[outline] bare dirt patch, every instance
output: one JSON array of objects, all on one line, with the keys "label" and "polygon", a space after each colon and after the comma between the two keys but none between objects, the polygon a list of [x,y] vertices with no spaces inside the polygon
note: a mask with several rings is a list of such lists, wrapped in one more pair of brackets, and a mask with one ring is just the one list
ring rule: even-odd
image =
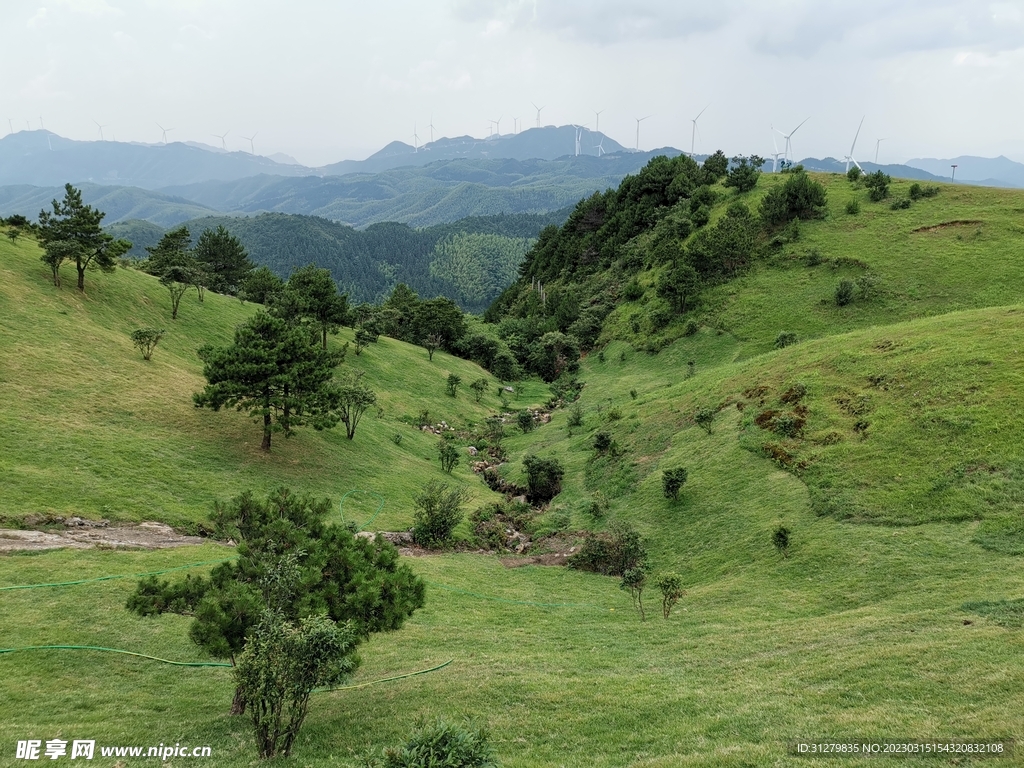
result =
[{"label": "bare dirt patch", "polygon": [[145,522],[127,525],[112,525],[107,521],[92,521],[73,517],[49,522],[46,530],[32,529],[10,529],[0,528],[0,554],[21,551],[38,551],[65,548],[83,549],[92,548],[123,548],[156,549],[203,544],[207,540],[201,537],[182,535],[166,524],[155,522]]}]

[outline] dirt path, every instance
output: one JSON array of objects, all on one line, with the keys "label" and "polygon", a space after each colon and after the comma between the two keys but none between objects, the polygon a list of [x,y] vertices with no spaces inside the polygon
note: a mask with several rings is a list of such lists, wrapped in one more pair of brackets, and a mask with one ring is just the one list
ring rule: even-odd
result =
[{"label": "dirt path", "polygon": [[128,548],[155,549],[203,544],[208,540],[201,537],[181,535],[164,523],[152,522],[124,525],[110,525],[108,521],[92,521],[71,517],[48,524],[46,530],[29,530],[0,528],[0,554],[18,551],[38,551],[62,548]]}]

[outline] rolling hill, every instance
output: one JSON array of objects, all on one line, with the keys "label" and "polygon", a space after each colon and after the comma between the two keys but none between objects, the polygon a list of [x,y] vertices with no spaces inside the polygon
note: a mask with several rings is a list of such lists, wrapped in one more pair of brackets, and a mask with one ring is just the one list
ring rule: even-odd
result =
[{"label": "rolling hill", "polygon": [[[364,755],[401,742],[420,718],[470,719],[487,725],[502,766],[673,766],[832,765],[835,759],[793,756],[794,740],[979,741],[1024,737],[1018,714],[1024,702],[1020,636],[1024,415],[1021,406],[1023,328],[1021,191],[942,185],[937,195],[896,210],[840,176],[813,175],[828,191],[824,215],[788,228],[744,271],[707,288],[692,307],[657,327],[659,260],[664,210],[628,240],[608,267],[564,272],[615,297],[593,349],[580,361],[581,399],[527,434],[509,427],[502,476],[522,483],[521,459],[530,454],[562,462],[564,489],[532,522],[531,532],[562,530],[561,548],[590,531],[631,524],[648,540],[653,578],[670,570],[682,575],[687,593],[668,618],[662,618],[656,587],[647,587],[648,620],[642,622],[616,579],[563,568],[506,565],[493,554],[470,550],[408,559],[428,583],[427,605],[398,633],[376,636],[360,650],[365,661],[350,689],[317,694],[294,754],[304,765],[360,765]],[[367,417],[351,445],[339,434],[303,432],[260,455],[254,426],[242,414],[196,411],[188,398],[201,381],[193,350],[206,341],[223,342],[253,307],[212,295],[201,305],[189,294],[178,323],[169,322],[166,293],[153,279],[129,270],[91,277],[87,295],[53,289],[31,239],[0,245],[0,376],[15,405],[6,421],[4,517],[22,526],[41,513],[167,520],[187,529],[208,518],[213,499],[285,483],[338,500],[351,489],[380,492],[387,502],[372,527],[392,531],[409,527],[416,489],[439,477],[434,437],[414,426],[421,409],[466,431],[457,438],[465,447],[487,416],[504,410],[494,387],[477,402],[469,393],[443,394],[449,370],[468,381],[483,374],[472,364],[384,338],[342,365],[363,369],[382,399],[383,413]],[[211,745],[220,765],[249,766],[254,755],[248,722],[227,715],[232,685],[228,670],[174,667],[98,652],[26,651],[1,655],[0,715],[13,732],[142,744],[173,739]],[[200,658],[181,617],[142,619],[122,610],[132,578],[70,587],[0,592],[6,646],[73,644],[122,648],[181,661]],[[212,542],[201,547],[151,552],[68,551],[0,558],[0,587],[147,572],[229,557],[231,549]],[[725,219],[737,200],[753,211],[784,174],[740,195],[716,186],[707,228]],[[149,365],[132,349],[126,333],[141,324],[171,328]],[[497,498],[462,463],[450,479],[474,493],[472,507]],[[545,404],[547,386],[522,381],[508,411]],[[869,276],[868,290],[841,307],[833,301],[837,283]],[[683,466],[689,472],[678,501],[663,496],[662,473]],[[844,757],[843,766],[905,765],[907,758]],[[365,523],[375,507],[365,500],[338,514]],[[785,555],[771,544],[779,525],[791,531]],[[450,660],[442,671],[376,683]],[[707,431],[694,422],[701,407],[715,414]],[[597,434],[606,432],[616,450],[595,451]],[[548,306],[570,280],[550,282]],[[796,334],[795,343],[775,348],[781,330]],[[906,198],[910,182],[896,181],[892,197]],[[564,227],[596,223],[576,214]]]}]

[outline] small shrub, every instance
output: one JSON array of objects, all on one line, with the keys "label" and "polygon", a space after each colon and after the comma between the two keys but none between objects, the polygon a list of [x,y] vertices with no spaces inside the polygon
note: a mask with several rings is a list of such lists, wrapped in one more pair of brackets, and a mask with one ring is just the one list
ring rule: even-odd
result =
[{"label": "small shrub", "polygon": [[412,533],[414,541],[421,546],[433,548],[445,546],[451,542],[453,530],[463,519],[462,505],[468,500],[468,491],[463,488],[454,488],[443,482],[433,481],[426,485],[423,490],[414,500],[415,509]]},{"label": "small shrub", "polygon": [[149,361],[156,346],[164,334],[164,329],[143,328],[134,330],[130,335],[133,344],[142,354],[144,360]]},{"label": "small shrub", "polygon": [[619,358],[620,362],[625,362],[626,360],[626,350],[621,350]]},{"label": "small shrub", "polygon": [[624,286],[622,290],[622,298],[626,301],[635,301],[643,297],[645,292],[642,286],[639,284],[637,280],[633,279]]},{"label": "small shrub", "polygon": [[429,426],[431,422],[429,411],[425,409],[420,412],[417,416],[416,422],[418,427],[423,428],[421,427]]},{"label": "small shrub", "polygon": [[535,425],[533,414],[528,410],[522,410],[517,415],[517,424],[524,434],[530,432],[534,429]]},{"label": "small shrub", "polygon": [[632,389],[631,389],[629,393],[631,397],[631,399],[636,400],[638,396],[638,391],[634,388]]},{"label": "small shrub", "polygon": [[919,199],[923,196],[922,192],[922,188],[919,182],[914,182],[910,187],[908,193],[910,199],[915,201]]},{"label": "small shrub", "polygon": [[622,579],[620,583],[620,589],[629,590],[634,607],[638,610],[642,621],[646,620],[645,611],[642,602],[642,595],[647,583],[648,566],[644,563],[628,569],[622,575]]},{"label": "small shrub", "polygon": [[695,423],[706,431],[708,435],[712,434],[713,423],[716,415],[716,410],[709,407],[704,407],[697,410],[693,417]]},{"label": "small shrub", "polygon": [[583,503],[583,511],[588,515],[595,520],[600,520],[604,518],[608,511],[608,501],[602,493],[596,492],[592,498]]},{"label": "small shrub", "polygon": [[497,768],[486,730],[459,726],[443,720],[439,720],[430,725],[421,725],[403,746],[384,749],[381,758],[367,758],[366,763],[367,768]]},{"label": "small shrub", "polygon": [[403,439],[403,435],[400,433],[394,433],[391,438],[392,442],[397,446],[400,445]]},{"label": "small shrub", "polygon": [[608,432],[600,431],[595,434],[593,444],[594,450],[599,454],[603,455],[609,452],[612,446],[612,440],[610,435]]},{"label": "small shrub", "polygon": [[909,209],[911,206],[911,200],[907,198],[897,198],[892,201],[890,205],[890,210],[896,210]]},{"label": "small shrub", "polygon": [[664,497],[671,500],[677,500],[682,487],[686,482],[688,478],[688,473],[686,468],[681,467],[664,470],[662,476],[662,484]]},{"label": "small shrub", "polygon": [[816,248],[813,248],[807,252],[804,261],[807,266],[812,267],[820,265],[824,260],[820,250]]},{"label": "small shrub", "polygon": [[567,419],[567,427],[572,428],[581,427],[584,422],[584,416],[582,407],[580,403],[577,401],[569,411]]},{"label": "small shrub", "polygon": [[846,174],[847,178],[850,182],[856,182],[860,179],[862,172],[861,168],[855,165],[848,169]]},{"label": "small shrub", "polygon": [[855,198],[846,203],[846,212],[851,216],[856,216],[860,211],[860,201]]},{"label": "small shrub", "polygon": [[782,331],[777,335],[774,346],[777,350],[797,343],[798,339],[796,332],[786,331]]},{"label": "small shrub", "polygon": [[453,373],[448,375],[446,382],[446,387],[448,395],[452,397],[456,397],[458,388],[461,383],[461,377]]},{"label": "small shrub", "polygon": [[474,381],[469,387],[474,391],[475,400],[478,404],[486,392],[489,386],[488,380],[485,378],[481,378]]},{"label": "small shrub", "polygon": [[655,583],[662,595],[663,617],[668,619],[672,609],[684,594],[682,577],[676,573],[669,572],[661,575]]},{"label": "small shrub", "polygon": [[687,337],[695,335],[699,330],[699,325],[692,317],[686,321],[683,327],[683,335]]},{"label": "small shrub", "polygon": [[852,280],[843,278],[835,288],[834,299],[836,306],[845,306],[851,303],[854,297],[855,289],[855,284]]},{"label": "small shrub", "polygon": [[531,501],[536,504],[542,504],[548,502],[560,493],[564,470],[560,462],[556,459],[544,459],[531,454],[523,459],[524,468],[527,474],[528,494]]},{"label": "small shrub", "polygon": [[621,409],[617,407],[612,407],[608,412],[606,417],[608,421],[616,421],[621,419],[622,417]]},{"label": "small shrub", "polygon": [[649,315],[651,325],[654,330],[659,330],[665,327],[672,321],[674,314],[672,310],[669,306],[662,305],[650,310]]},{"label": "small shrub", "polygon": [[804,420],[798,417],[788,414],[782,414],[773,420],[772,427],[773,431],[782,436],[793,438],[797,437],[801,432],[804,424]]},{"label": "small shrub", "polygon": [[451,440],[444,437],[439,440],[438,449],[438,453],[441,467],[444,472],[450,474],[459,463],[460,459],[458,450]]},{"label": "small shrub", "polygon": [[791,532],[784,526],[780,525],[773,531],[772,538],[772,542],[775,547],[784,557],[788,557],[790,544]]},{"label": "small shrub", "polygon": [[598,352],[598,358],[599,362],[605,362],[605,354],[603,349]]},{"label": "small shrub", "polygon": [[855,281],[857,292],[861,299],[871,299],[878,295],[880,288],[879,280],[873,275],[869,274],[858,276]]},{"label": "small shrub", "polygon": [[692,378],[695,374],[695,361],[691,360],[687,362],[686,378]]}]

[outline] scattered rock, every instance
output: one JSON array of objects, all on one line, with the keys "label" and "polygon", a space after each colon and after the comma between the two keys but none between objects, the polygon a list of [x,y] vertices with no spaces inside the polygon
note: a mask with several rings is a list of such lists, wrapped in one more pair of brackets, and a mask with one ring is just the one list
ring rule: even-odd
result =
[{"label": "scattered rock", "polygon": [[201,537],[181,535],[169,526],[159,522],[145,522],[133,525],[110,525],[109,521],[92,521],[72,516],[61,521],[66,529],[49,531],[31,530],[0,529],[0,552],[26,551],[38,551],[63,548],[74,548],[81,549],[98,547],[155,549],[203,544],[208,540]]},{"label": "scattered rock", "polygon": [[478,452],[478,449],[474,446],[468,446],[466,450],[467,450],[467,453],[471,456],[477,456]]}]

